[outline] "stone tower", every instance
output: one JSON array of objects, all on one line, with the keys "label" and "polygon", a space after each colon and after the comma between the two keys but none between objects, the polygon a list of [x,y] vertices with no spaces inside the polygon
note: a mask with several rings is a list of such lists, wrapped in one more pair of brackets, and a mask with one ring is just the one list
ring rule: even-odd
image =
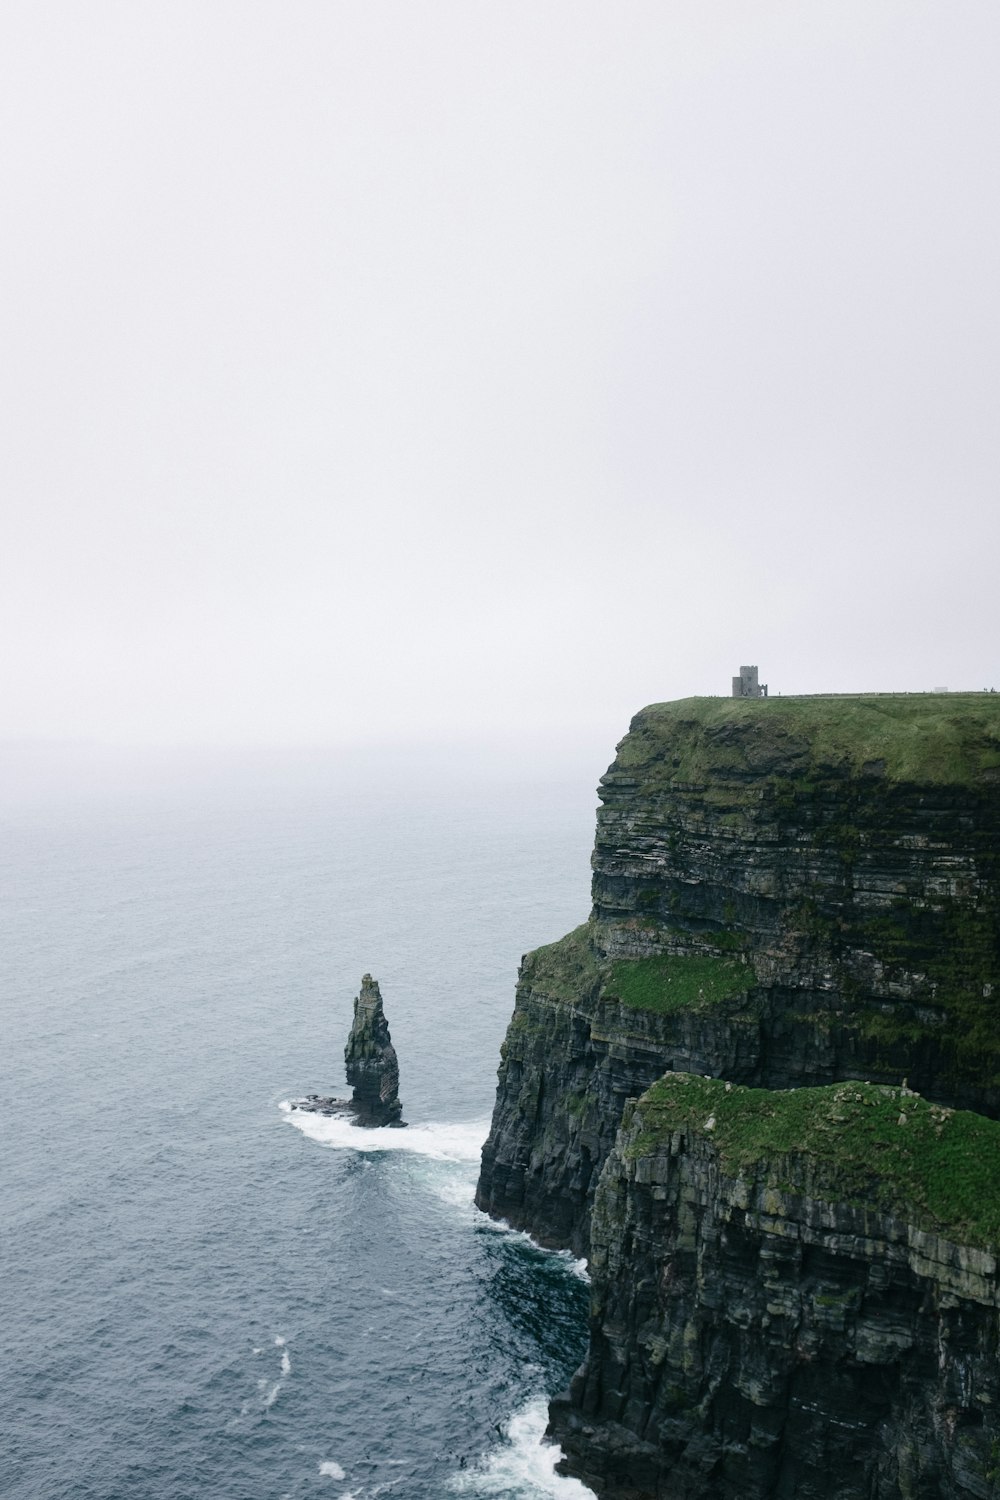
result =
[{"label": "stone tower", "polygon": [[732,678],[732,697],[737,698],[760,698],[767,697],[768,693],[767,685],[758,683],[758,668],[755,664],[750,666],[742,665],[738,676]]}]

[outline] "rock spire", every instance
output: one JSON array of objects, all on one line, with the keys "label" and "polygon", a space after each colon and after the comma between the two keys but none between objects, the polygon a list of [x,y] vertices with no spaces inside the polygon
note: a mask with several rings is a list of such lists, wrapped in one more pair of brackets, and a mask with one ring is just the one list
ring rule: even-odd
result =
[{"label": "rock spire", "polygon": [[357,1115],[357,1123],[372,1126],[390,1125],[399,1123],[402,1110],[398,1095],[399,1073],[397,1056],[392,1043],[378,983],[369,973],[362,977],[361,990],[354,1002],[354,1020],[345,1049],[346,1080],[354,1087],[352,1106]]},{"label": "rock spire", "polygon": [[360,991],[354,1002],[353,1023],[345,1049],[346,1080],[354,1087],[352,1100],[314,1095],[291,1102],[291,1109],[333,1116],[349,1116],[354,1124],[368,1127],[403,1126],[401,1104],[398,1095],[399,1073],[397,1055],[392,1044],[378,983],[370,974],[364,974]]}]

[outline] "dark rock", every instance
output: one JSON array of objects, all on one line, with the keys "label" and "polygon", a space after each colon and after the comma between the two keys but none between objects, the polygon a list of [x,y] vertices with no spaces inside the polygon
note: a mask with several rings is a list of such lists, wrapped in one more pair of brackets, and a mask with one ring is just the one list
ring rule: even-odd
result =
[{"label": "dark rock", "polygon": [[638,1096],[668,1069],[676,1068],[754,1083],[759,1073],[761,1018],[752,996],[725,1003],[709,1016],[684,1013],[665,1015],[630,1008],[602,990],[608,975],[592,952],[593,932],[586,925],[559,943],[525,956],[518,979],[514,1014],[502,1047],[497,1097],[490,1133],[484,1148],[476,1202],[482,1210],[532,1234],[539,1243],[586,1257],[593,1195],[627,1101]]},{"label": "dark rock", "polygon": [[851,1079],[909,1087],[940,1106],[1000,1118],[1000,702],[959,694],[739,700],[692,699],[639,713],[600,789],[591,918],[580,930],[524,959],[501,1061],[496,1103],[476,1203],[549,1245],[591,1255],[594,1295],[589,1361],[550,1414],[573,1471],[609,1500],[722,1500],[776,1496],[815,1500],[952,1500],[1000,1496],[997,1278],[975,1258],[997,1249],[956,1235],[943,1260],[925,1248],[934,1228],[905,1200],[886,1224],[830,1185],[811,1182],[803,1163],[784,1162],[774,1202],[757,1194],[767,1177],[728,1180],[708,1142],[659,1144],[654,1168],[643,1167],[648,1143],[614,1144],[631,1102],[670,1070],[771,1090],[829,1087]]},{"label": "dark rock", "polygon": [[[585,1254],[592,1196],[627,1099],[637,1097],[666,1069],[704,1073],[770,1089],[827,1084],[850,1078],[909,1085],[935,1101],[1000,1117],[1000,796],[987,771],[1000,754],[1000,714],[994,700],[955,694],[943,712],[920,697],[687,701],[642,710],[602,782],[593,865],[593,912],[588,925],[523,960],[513,1016],[501,1054],[498,1092],[477,1195],[478,1206],[549,1243]],[[621,1004],[615,986],[623,968],[662,956],[745,960],[749,977],[746,993],[726,1001],[659,1008]],[[876,780],[863,771],[877,758],[885,773]]]},{"label": "dark rock", "polygon": [[346,1076],[354,1091],[351,1101],[312,1094],[291,1104],[293,1109],[330,1116],[341,1115],[350,1116],[354,1124],[371,1127],[403,1127],[402,1108],[398,1095],[399,1075],[397,1055],[392,1044],[378,983],[367,973],[362,980],[361,991],[355,999],[353,1023],[345,1049]]},{"label": "dark rock", "polygon": [[402,1108],[398,1097],[399,1075],[397,1056],[391,1040],[378,983],[367,973],[362,980],[361,990],[354,1003],[354,1020],[345,1050],[346,1077],[354,1090],[352,1102],[359,1124],[378,1126],[400,1123]]},{"label": "dark rock", "polygon": [[[779,1495],[804,1500],[930,1500],[995,1496],[1000,1442],[1000,1366],[997,1355],[1000,1279],[994,1251],[955,1241],[936,1229],[925,1208],[891,1202],[891,1172],[884,1166],[889,1207],[839,1197],[865,1167],[841,1160],[842,1140],[828,1125],[840,1121],[843,1131],[881,1110],[894,1118],[901,1098],[907,1110],[958,1134],[965,1121],[906,1092],[855,1084],[822,1091],[832,1102],[817,1105],[815,1125],[778,1161],[747,1162],[745,1149],[737,1172],[715,1142],[715,1117],[683,1109],[684,1093],[705,1094],[700,1082],[676,1074],[630,1106],[598,1187],[591,1230],[592,1317],[589,1354],[570,1391],[550,1407],[550,1431],[566,1453],[565,1469],[616,1500],[768,1500]],[[771,1116],[788,1096],[773,1094],[774,1106],[735,1089],[725,1099]],[[678,1109],[655,1108],[657,1091]],[[982,1122],[984,1136],[1000,1136],[994,1122]]]}]

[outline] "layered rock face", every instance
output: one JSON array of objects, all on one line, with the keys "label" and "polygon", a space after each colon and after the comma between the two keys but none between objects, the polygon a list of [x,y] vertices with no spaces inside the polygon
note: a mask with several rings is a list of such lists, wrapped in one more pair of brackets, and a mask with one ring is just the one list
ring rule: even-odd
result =
[{"label": "layered rock face", "polygon": [[685,701],[648,708],[638,715],[602,783],[594,857],[594,908],[587,926],[524,960],[501,1062],[497,1100],[477,1200],[482,1208],[552,1242],[586,1253],[590,1200],[625,1104],[669,1068],[780,1089],[853,1078],[909,1084],[932,1099],[996,1116],[1000,1100],[1000,699],[987,695]]},{"label": "layered rock face", "polygon": [[[722,998],[707,1018],[697,1008],[664,1014],[622,1002],[614,993],[610,967],[595,954],[593,929],[588,924],[558,943],[528,955],[521,964],[513,1016],[502,1048],[497,1099],[489,1136],[485,1144],[476,1202],[486,1211],[532,1233],[543,1245],[570,1248],[580,1257],[588,1254],[590,1209],[600,1170],[613,1144],[627,1099],[638,1096],[668,1068],[685,1068],[735,1078],[755,1078],[759,1032],[758,1003],[743,994]],[[723,972],[740,977],[743,966],[732,961]]]},{"label": "layered rock face", "polygon": [[[497,1101],[477,1196],[480,1206],[553,1244],[592,1254],[596,1311],[589,1371],[558,1419],[577,1470],[603,1479],[609,1495],[926,1495],[993,1494],[985,1459],[967,1491],[961,1488],[964,1459],[942,1453],[896,1469],[871,1454],[904,1431],[906,1401],[928,1386],[924,1355],[934,1344],[942,1298],[957,1297],[964,1311],[948,1324],[978,1371],[995,1334],[982,1302],[941,1280],[933,1268],[903,1296],[914,1337],[897,1358],[908,1397],[879,1399],[889,1425],[878,1439],[860,1411],[870,1400],[872,1361],[849,1348],[845,1327],[792,1372],[780,1342],[762,1336],[769,1314],[740,1293],[750,1336],[726,1360],[734,1382],[816,1383],[800,1404],[764,1401],[774,1441],[756,1433],[731,1490],[715,1490],[730,1408],[726,1375],[688,1383],[666,1429],[651,1386],[623,1389],[615,1372],[628,1352],[632,1374],[641,1366],[640,1305],[669,1344],[674,1326],[703,1328],[736,1234],[722,1171],[710,1143],[654,1157],[675,1162],[668,1181],[645,1183],[633,1143],[613,1144],[627,1106],[670,1070],[783,1092],[858,1080],[916,1090],[934,1105],[1000,1115],[1000,699],[976,695],[761,700],[695,700],[655,706],[638,715],[601,785],[591,918],[584,928],[524,959],[500,1068]],[[865,1259],[892,1261],[899,1234],[935,1233],[935,1213],[893,1199],[893,1228],[879,1228],[852,1259],[847,1218],[828,1243],[803,1239],[803,1224],[840,1211],[830,1178],[800,1194],[805,1157],[784,1180],[789,1203],[808,1196],[812,1206],[771,1215],[788,1229],[745,1229],[742,1279],[756,1287],[780,1243],[795,1241],[810,1266],[828,1262],[830,1287],[856,1283]],[[868,1455],[837,1476],[774,1465],[774,1454],[807,1429],[813,1405],[846,1422]],[[683,1307],[648,1290],[680,1276],[678,1206],[696,1191],[704,1209],[699,1274]],[[925,1416],[986,1430],[985,1405],[957,1404],[936,1384]],[[650,1198],[652,1260],[634,1253],[642,1192]],[[631,1454],[629,1474],[583,1457],[622,1443]],[[804,1328],[810,1317],[800,1310],[781,1314]],[[599,1180],[601,1201],[619,1206],[593,1214]],[[630,1224],[615,1252],[613,1227]],[[828,1434],[815,1453],[832,1453]]]},{"label": "layered rock face", "polygon": [[991,695],[791,699],[742,704],[702,700],[655,706],[638,715],[603,783],[594,858],[594,941],[612,959],[665,953],[740,953],[750,961],[764,1006],[754,1078],[775,1088],[852,1077],[909,1080],[919,1091],[995,1115],[1000,1111],[1000,993],[993,995],[1000,953],[1000,714]]},{"label": "layered rock face", "polygon": [[[687,1500],[764,1500],[785,1495],[811,1500],[995,1495],[1000,1474],[1000,1277],[992,1248],[1000,1223],[1000,1124],[930,1105],[908,1090],[854,1084],[758,1099],[756,1092],[671,1074],[629,1109],[596,1196],[592,1228],[591,1350],[569,1393],[552,1405],[552,1427],[574,1471],[602,1494]],[[963,1157],[972,1169],[963,1186],[951,1176]]]}]

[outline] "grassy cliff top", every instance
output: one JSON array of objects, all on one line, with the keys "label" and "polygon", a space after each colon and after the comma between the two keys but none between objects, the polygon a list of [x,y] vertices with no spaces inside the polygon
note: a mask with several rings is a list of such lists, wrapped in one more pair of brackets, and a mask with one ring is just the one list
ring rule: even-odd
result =
[{"label": "grassy cliff top", "polygon": [[784,1091],[754,1089],[675,1072],[659,1080],[641,1097],[637,1109],[641,1130],[628,1147],[630,1157],[651,1155],[682,1126],[712,1141],[729,1176],[762,1171],[779,1186],[831,1198],[875,1207],[961,1242],[996,1250],[1000,1238],[1000,1122],[930,1103],[907,1089],[856,1082]]},{"label": "grassy cliff top", "polygon": [[729,698],[690,698],[646,707],[634,717],[628,736],[620,744],[614,769],[659,781],[680,780],[700,783],[729,776],[770,775],[807,779],[814,776],[860,774],[899,783],[960,785],[1000,781],[1000,694],[980,693],[825,695],[744,700]]}]

